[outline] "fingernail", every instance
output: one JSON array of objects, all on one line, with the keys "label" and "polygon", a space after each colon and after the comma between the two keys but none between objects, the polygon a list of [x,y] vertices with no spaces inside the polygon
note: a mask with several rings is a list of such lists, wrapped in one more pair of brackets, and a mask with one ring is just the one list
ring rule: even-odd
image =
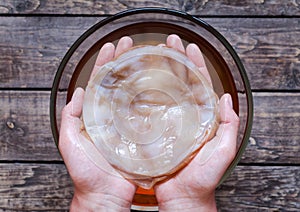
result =
[{"label": "fingernail", "polygon": [[77,87],[73,93],[71,100],[72,101],[73,101],[77,98],[78,94],[78,89]]},{"label": "fingernail", "polygon": [[77,87],[79,88],[76,88],[72,96],[71,102],[72,101],[76,101],[76,99],[78,99],[80,95],[81,91],[81,88]]},{"label": "fingernail", "polygon": [[226,101],[228,105],[231,109],[233,108],[233,104],[232,99],[230,94],[227,94],[228,98],[227,96],[227,101]]}]

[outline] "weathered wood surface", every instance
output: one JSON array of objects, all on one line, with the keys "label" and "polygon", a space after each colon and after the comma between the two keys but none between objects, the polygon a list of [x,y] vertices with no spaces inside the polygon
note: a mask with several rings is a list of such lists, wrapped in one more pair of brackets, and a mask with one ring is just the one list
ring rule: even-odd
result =
[{"label": "weathered wood surface", "polygon": [[300,144],[300,91],[300,0],[265,0],[243,1],[201,0],[197,1],[179,0],[144,1],[140,0],[102,0],[98,1],[80,0],[57,1],[43,0],[1,0],[0,5],[0,211],[68,211],[73,190],[71,181],[54,144],[50,127],[49,108],[50,90],[55,73],[62,58],[73,43],[85,30],[106,17],[122,10],[147,6],[165,7],[184,11],[202,18],[222,33],[234,47],[244,63],[254,94],[254,122],[249,144],[238,166],[216,193],[219,211],[300,211]]},{"label": "weathered wood surface", "polygon": [[67,210],[73,193],[72,182],[63,164],[0,164],[0,211],[54,211]]},{"label": "weathered wood surface", "polygon": [[[41,161],[51,161],[60,160],[60,156],[57,152],[52,136],[50,127],[49,108],[49,100],[50,92],[46,91],[42,92],[28,91],[0,91],[1,106],[0,111],[0,160]],[[299,155],[300,149],[299,143],[300,137],[299,129],[300,111],[300,93],[254,93],[254,119],[252,135],[247,149],[241,162],[246,163],[260,163],[279,164],[281,163],[300,164],[300,159]]]},{"label": "weathered wood surface", "polygon": [[80,0],[71,0],[67,1],[61,0],[57,1],[45,0],[28,0],[24,1],[20,0],[16,1],[10,0],[2,0],[0,4],[0,13],[5,14],[75,14],[80,15],[84,14],[89,15],[99,15],[114,14],[123,10],[144,7],[162,7],[184,11],[194,15],[228,16],[238,15],[257,16],[267,15],[270,16],[291,16],[300,15],[300,2],[297,0],[261,0],[233,1],[211,0],[200,0],[196,1],[186,0],[162,0],[158,1],[152,0],[145,1],[141,0],[102,0],[98,1]]},{"label": "weathered wood surface", "polygon": [[238,166],[235,170],[216,192],[216,197],[219,211],[293,211],[300,211],[300,167],[298,166]]},{"label": "weathered wood surface", "polygon": [[61,160],[53,140],[50,125],[49,105],[50,99],[50,92],[28,92],[4,91],[0,93],[1,106],[0,109],[0,160],[21,160],[50,161]]},{"label": "weathered wood surface", "polygon": [[[226,181],[217,189],[216,196],[219,211],[234,211],[238,210],[245,211],[259,211],[263,210],[274,211],[296,211],[300,209],[300,167],[288,166],[262,166],[238,166]],[[67,211],[72,197],[73,190],[71,180],[63,164],[29,164],[0,164],[0,210],[7,211],[23,211],[27,210],[32,211]]]},{"label": "weathered wood surface", "polygon": [[300,93],[254,93],[254,118],[251,136],[246,151],[243,155],[241,162],[248,163],[274,164],[278,163],[287,164],[296,164],[300,165],[300,147],[299,143],[300,139],[300,132],[299,128],[300,122]]},{"label": "weathered wood surface", "polygon": [[[82,33],[102,18],[94,17],[41,17],[1,17],[0,26],[0,88],[50,88],[60,62],[69,48]],[[300,62],[299,58],[300,46],[299,38],[300,36],[300,18],[287,18],[283,19],[273,18],[205,18],[206,21],[218,30],[224,35],[237,51],[240,56],[245,67],[253,89],[258,89],[271,90],[275,89],[288,90],[300,90]]]},{"label": "weathered wood surface", "polygon": [[44,17],[1,17],[0,26],[0,87],[28,87],[51,88],[54,77],[60,62],[68,49],[85,30],[97,22],[98,18],[87,19],[72,17],[66,18]]}]

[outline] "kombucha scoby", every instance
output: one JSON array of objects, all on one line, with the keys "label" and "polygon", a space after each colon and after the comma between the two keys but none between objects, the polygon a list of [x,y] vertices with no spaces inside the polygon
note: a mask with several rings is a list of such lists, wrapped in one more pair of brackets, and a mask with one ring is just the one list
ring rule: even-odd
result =
[{"label": "kombucha scoby", "polygon": [[199,68],[182,53],[170,48],[162,46],[137,46],[130,49],[113,60],[100,67],[97,73],[87,86],[85,96],[83,108],[83,118],[85,130],[97,151],[123,176],[143,188],[151,188],[156,182],[164,179],[184,167],[203,146],[214,136],[219,124],[218,111],[218,98],[208,80],[199,72]]}]

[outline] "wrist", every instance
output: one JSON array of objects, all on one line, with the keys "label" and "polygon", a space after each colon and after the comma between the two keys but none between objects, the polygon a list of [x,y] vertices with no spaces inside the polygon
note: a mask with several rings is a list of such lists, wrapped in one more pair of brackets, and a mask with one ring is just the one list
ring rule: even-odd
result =
[{"label": "wrist", "polygon": [[160,212],[183,211],[200,212],[204,211],[205,212],[209,211],[212,212],[217,211],[216,203],[215,200],[214,195],[211,195],[203,200],[197,199],[193,199],[189,197],[171,200],[167,202],[160,202],[159,205],[159,210]]},{"label": "wrist", "polygon": [[71,212],[82,211],[111,211],[130,212],[131,202],[118,198],[109,194],[82,194],[78,193],[75,191],[72,201],[70,209]]}]

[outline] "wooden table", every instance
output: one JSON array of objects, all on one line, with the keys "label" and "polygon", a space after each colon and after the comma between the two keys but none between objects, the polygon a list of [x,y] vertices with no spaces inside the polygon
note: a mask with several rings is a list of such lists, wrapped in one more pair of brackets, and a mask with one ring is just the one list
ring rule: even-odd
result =
[{"label": "wooden table", "polygon": [[254,122],[250,141],[242,159],[233,173],[217,190],[216,195],[219,211],[274,211],[281,210],[300,211],[300,61],[300,0],[279,0],[235,1],[208,0],[204,1],[180,1],[160,0],[158,4],[153,1],[131,0],[112,0],[90,1],[86,0],[52,1],[27,0],[21,1],[5,0],[0,2],[0,205],[0,211],[36,211],[40,210],[51,211],[63,211],[68,210],[73,191],[71,181],[53,140],[50,127],[49,106],[51,86],[61,59],[72,44],[84,31],[107,16],[129,8],[148,6],[158,6],[181,10],[200,17],[221,32],[233,46],[243,61],[251,84],[254,98]]}]

